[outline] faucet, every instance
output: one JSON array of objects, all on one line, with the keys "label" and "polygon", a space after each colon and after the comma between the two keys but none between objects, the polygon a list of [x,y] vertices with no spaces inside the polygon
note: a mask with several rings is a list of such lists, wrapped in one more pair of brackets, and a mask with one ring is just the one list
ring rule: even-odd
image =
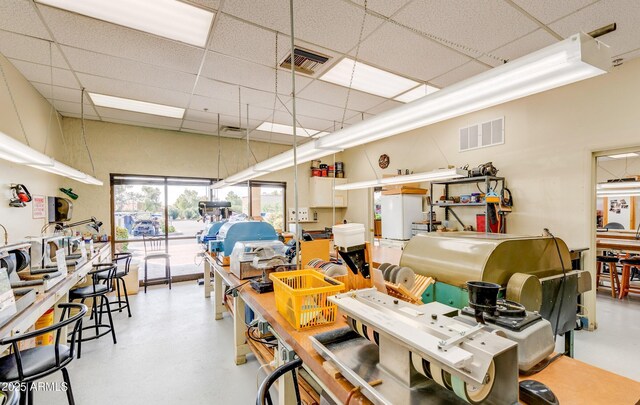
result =
[{"label": "faucet", "polygon": [[7,245],[8,243],[8,233],[6,227],[4,225],[0,224],[0,227],[2,227],[4,231],[4,245]]}]

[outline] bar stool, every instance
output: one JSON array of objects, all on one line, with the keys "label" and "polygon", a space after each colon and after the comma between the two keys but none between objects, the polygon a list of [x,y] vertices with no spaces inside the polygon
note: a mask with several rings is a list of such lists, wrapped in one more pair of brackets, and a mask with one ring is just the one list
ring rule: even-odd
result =
[{"label": "bar stool", "polygon": [[602,275],[602,267],[607,266],[609,271],[609,275],[611,287],[611,294],[614,299],[619,294],[620,288],[620,281],[618,277],[616,264],[620,261],[617,257],[611,256],[597,256],[596,288],[600,287],[600,278]]},{"label": "bar stool", "polygon": [[[110,263],[93,264],[94,269],[87,274],[92,276],[92,284],[87,286],[75,288],[69,291],[69,302],[80,298],[82,305],[87,298],[92,298],[92,309],[91,316],[94,320],[94,325],[82,327],[78,332],[78,358],[81,354],[81,343],[87,341],[99,338],[109,333],[112,333],[113,344],[117,343],[113,320],[111,314],[109,301],[106,295],[113,291],[113,281],[117,268],[116,264]],[[83,330],[95,329],[95,334],[88,337],[82,337]],[[107,313],[109,324],[102,323],[102,317],[103,313]],[[106,277],[96,276],[101,273],[106,273]],[[100,309],[98,309],[97,301],[99,297],[100,301]],[[102,308],[106,305],[106,310]],[[100,329],[105,329],[101,333]]]},{"label": "bar stool", "polygon": [[619,298],[621,299],[628,295],[629,292],[636,293],[640,293],[640,287],[631,286],[630,282],[631,280],[631,268],[633,267],[640,268],[640,257],[636,256],[631,258],[621,259],[620,262],[623,266],[621,285],[619,294]]},{"label": "bar stool", "polygon": [[165,277],[162,279],[166,285],[167,282],[170,290],[171,288],[171,276],[170,259],[171,255],[168,253],[164,237],[148,237],[143,234],[143,242],[145,251],[144,262],[144,291],[147,292],[148,281],[148,261],[160,259],[165,260]]},{"label": "bar stool", "polygon": [[[132,316],[124,277],[127,276],[130,270],[130,266],[132,259],[132,253],[115,253],[113,256],[113,262],[118,266],[114,276],[117,292],[117,300],[111,302],[110,304],[118,304],[110,308],[110,312],[122,312],[122,310],[126,308],[128,313],[128,317]],[[99,280],[103,280],[108,276],[108,272],[95,273],[95,277]],[[121,292],[121,284],[124,295],[124,300],[122,299]],[[121,266],[118,264],[124,264]]]},{"label": "bar stool", "polygon": [[[36,330],[0,339],[0,345],[11,345],[12,353],[0,358],[0,380],[4,383],[17,383],[21,390],[24,386],[23,395],[13,395],[12,402],[7,401],[8,404],[14,403],[18,396],[21,404],[33,404],[33,391],[32,386],[36,381],[57,371],[61,371],[67,387],[66,392],[69,405],[75,405],[68,372],[66,366],[74,359],[75,335],[82,329],[82,319],[87,311],[86,305],[75,303],[65,303],[57,305],[62,311],[59,323]],[[20,350],[19,344],[24,341],[50,332],[55,332],[55,344],[41,346]],[[71,327],[73,331],[69,347],[60,343],[61,329],[67,326]],[[70,316],[71,309],[78,311],[74,316]]]}]

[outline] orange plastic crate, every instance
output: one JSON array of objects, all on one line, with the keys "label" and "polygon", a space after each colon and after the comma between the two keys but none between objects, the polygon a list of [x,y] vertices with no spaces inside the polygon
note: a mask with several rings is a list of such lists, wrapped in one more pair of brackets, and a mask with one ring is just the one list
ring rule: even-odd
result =
[{"label": "orange plastic crate", "polygon": [[297,330],[307,329],[316,326],[328,324],[336,322],[337,306],[329,302],[327,298],[344,290],[344,284],[329,277],[326,277],[314,269],[280,272],[275,272],[268,275],[273,282],[277,310]]}]

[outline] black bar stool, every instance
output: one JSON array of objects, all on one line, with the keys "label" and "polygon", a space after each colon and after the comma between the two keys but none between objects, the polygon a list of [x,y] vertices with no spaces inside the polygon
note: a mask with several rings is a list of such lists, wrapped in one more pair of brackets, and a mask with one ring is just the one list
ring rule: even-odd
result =
[{"label": "black bar stool", "polygon": [[620,289],[620,281],[618,277],[617,269],[617,265],[619,261],[618,257],[610,256],[597,256],[596,288],[600,287],[600,279],[602,275],[602,271],[604,266],[608,267],[610,281],[611,287],[611,294],[614,299],[618,296]]},{"label": "black bar stool", "polygon": [[[111,314],[109,301],[106,295],[113,291],[113,281],[117,268],[116,264],[110,263],[93,264],[94,269],[87,273],[92,276],[92,284],[87,286],[76,288],[69,291],[69,301],[80,299],[82,304],[88,298],[92,298],[92,310],[91,317],[94,321],[94,325],[82,327],[78,332],[78,358],[81,354],[81,343],[87,341],[99,338],[109,333],[112,333],[113,343],[117,343],[113,320]],[[95,329],[95,334],[88,337],[82,337],[82,331],[91,329]],[[105,311],[108,316],[109,324],[102,323],[102,316]],[[100,301],[100,309],[98,309],[97,301],[99,297]],[[101,273],[106,273],[101,276],[97,275]],[[101,333],[100,329],[105,329]]]},{"label": "black bar stool", "polygon": [[[132,316],[124,277],[128,275],[130,270],[130,266],[132,259],[132,253],[115,253],[113,260],[117,267],[114,278],[115,278],[117,293],[117,300],[111,302],[112,305],[117,304],[109,308],[112,313],[116,311],[121,312],[126,308],[128,313],[128,317]],[[103,280],[108,276],[107,272],[96,273],[95,275],[99,280]],[[124,299],[122,299],[121,292],[121,284],[124,295]],[[118,265],[122,263],[122,266]]]},{"label": "black bar stool", "polygon": [[[84,304],[74,303],[64,303],[57,306],[62,309],[60,320],[57,324],[30,332],[15,335],[0,340],[0,345],[11,345],[13,353],[0,358],[0,381],[7,383],[16,382],[22,388],[24,383],[25,393],[19,397],[22,405],[33,404],[33,393],[32,386],[34,382],[59,370],[61,371],[67,387],[66,395],[69,405],[75,405],[68,372],[66,366],[74,359],[75,339],[76,333],[80,333],[82,326],[82,319],[88,310]],[[51,332],[56,332],[55,344],[35,347],[20,351],[19,342]],[[69,346],[60,344],[61,329],[73,323],[73,331]],[[73,317],[69,316],[72,309],[78,311]],[[81,353],[78,349],[78,359]]]},{"label": "black bar stool", "polygon": [[640,287],[634,286],[631,285],[632,273],[633,275],[632,268],[640,268],[640,256],[635,256],[625,259],[621,259],[620,262],[623,266],[621,286],[620,288],[619,297],[621,299],[625,297],[630,293],[640,293]]}]

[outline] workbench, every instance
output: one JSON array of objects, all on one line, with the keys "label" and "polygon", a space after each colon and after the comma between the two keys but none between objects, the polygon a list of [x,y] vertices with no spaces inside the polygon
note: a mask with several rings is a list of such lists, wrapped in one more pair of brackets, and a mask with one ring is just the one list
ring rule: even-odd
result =
[{"label": "workbench", "polygon": [[[304,364],[304,368],[329,395],[338,403],[344,403],[349,393],[354,387],[342,377],[334,378],[323,366],[324,360],[312,347],[308,338],[313,335],[347,326],[341,318],[331,325],[313,328],[305,331],[296,331],[277,311],[273,293],[258,294],[247,285],[241,286],[246,280],[240,280],[230,272],[228,266],[220,266],[213,257],[206,254],[205,258],[214,273],[214,311],[216,320],[223,319],[224,312],[229,312],[233,319],[234,335],[234,358],[237,365],[245,363],[247,354],[251,353],[252,347],[246,340],[245,309],[246,305],[268,322],[279,341],[278,353],[288,350],[294,351]],[[543,382],[556,394],[562,404],[635,404],[640,398],[640,383],[568,357],[561,357],[539,373],[522,379],[533,379]],[[291,398],[291,378],[283,377],[280,384],[280,398]],[[237,288],[237,294],[233,294],[228,305],[223,304],[225,287]],[[356,394],[350,403],[370,403],[364,396]]]},{"label": "workbench", "polygon": [[[0,338],[27,332],[45,312],[58,303],[68,302],[68,293],[70,289],[83,280],[92,269],[93,264],[107,262],[111,262],[111,245],[108,243],[98,243],[94,245],[94,252],[87,252],[90,253],[86,262],[75,268],[70,268],[68,274],[65,279],[59,282],[49,290],[38,294],[34,302],[21,312],[17,314],[4,325],[0,329]],[[54,310],[54,315],[56,320],[60,319],[61,311],[56,307]],[[4,352],[9,346],[0,346],[0,352]]]}]

